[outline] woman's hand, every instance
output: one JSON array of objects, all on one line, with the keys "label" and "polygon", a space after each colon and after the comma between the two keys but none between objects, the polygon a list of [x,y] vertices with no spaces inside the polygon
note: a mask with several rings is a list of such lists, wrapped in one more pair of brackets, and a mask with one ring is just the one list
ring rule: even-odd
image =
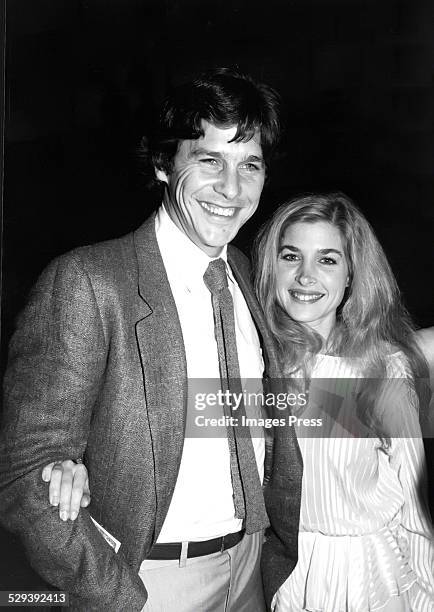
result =
[{"label": "woman's hand", "polygon": [[81,463],[77,463],[71,460],[65,460],[61,462],[51,463],[45,466],[42,471],[42,478],[45,482],[49,482],[49,500],[51,505],[55,506],[59,506],[59,513],[61,520],[66,521],[70,518],[73,522],[77,517],[81,507],[87,507],[90,502],[90,492],[87,468]]}]

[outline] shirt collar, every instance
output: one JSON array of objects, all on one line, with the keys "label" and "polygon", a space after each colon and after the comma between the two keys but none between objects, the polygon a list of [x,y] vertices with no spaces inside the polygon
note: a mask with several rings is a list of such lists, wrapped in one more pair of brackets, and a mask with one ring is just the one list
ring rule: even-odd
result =
[{"label": "shirt collar", "polygon": [[155,224],[157,239],[163,258],[165,265],[185,279],[202,278],[211,260],[220,258],[225,261],[229,279],[234,282],[232,272],[227,263],[227,245],[225,245],[218,257],[209,257],[206,253],[190,240],[186,234],[176,226],[162,204],[157,212]]}]

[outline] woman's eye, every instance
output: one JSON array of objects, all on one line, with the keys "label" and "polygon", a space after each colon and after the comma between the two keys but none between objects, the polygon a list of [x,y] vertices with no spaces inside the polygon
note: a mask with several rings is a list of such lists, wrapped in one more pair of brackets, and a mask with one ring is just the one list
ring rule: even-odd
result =
[{"label": "woman's eye", "polygon": [[285,261],[294,262],[299,260],[299,255],[298,255],[294,253],[285,253],[281,255],[281,258],[285,260]]},{"label": "woman's eye", "polygon": [[324,257],[320,259],[320,262],[327,265],[334,265],[337,263],[335,259],[328,257]]}]

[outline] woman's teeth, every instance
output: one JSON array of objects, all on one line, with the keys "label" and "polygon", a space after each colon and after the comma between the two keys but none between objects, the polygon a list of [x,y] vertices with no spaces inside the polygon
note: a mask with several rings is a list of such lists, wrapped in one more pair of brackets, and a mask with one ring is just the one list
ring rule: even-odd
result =
[{"label": "woman's teeth", "polygon": [[202,201],[199,201],[200,205],[206,210],[211,213],[220,216],[227,217],[231,217],[234,215],[235,211],[235,207],[231,207],[223,208],[218,206],[214,206]]},{"label": "woman's teeth", "polygon": [[288,293],[297,300],[302,302],[309,303],[314,302],[318,300],[323,297],[324,294],[318,293],[308,293],[310,294],[300,293],[292,290]]}]

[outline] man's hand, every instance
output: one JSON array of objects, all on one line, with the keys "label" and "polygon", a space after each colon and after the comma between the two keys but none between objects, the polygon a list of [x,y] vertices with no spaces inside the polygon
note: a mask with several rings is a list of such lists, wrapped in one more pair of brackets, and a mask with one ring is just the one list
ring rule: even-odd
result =
[{"label": "man's hand", "polygon": [[90,502],[90,492],[87,468],[81,463],[76,463],[71,460],[65,460],[61,462],[51,463],[44,467],[42,471],[42,478],[45,482],[49,482],[49,500],[51,505],[55,506],[59,506],[59,513],[61,520],[66,521],[70,518],[73,522],[77,517],[81,507],[87,507]]}]

